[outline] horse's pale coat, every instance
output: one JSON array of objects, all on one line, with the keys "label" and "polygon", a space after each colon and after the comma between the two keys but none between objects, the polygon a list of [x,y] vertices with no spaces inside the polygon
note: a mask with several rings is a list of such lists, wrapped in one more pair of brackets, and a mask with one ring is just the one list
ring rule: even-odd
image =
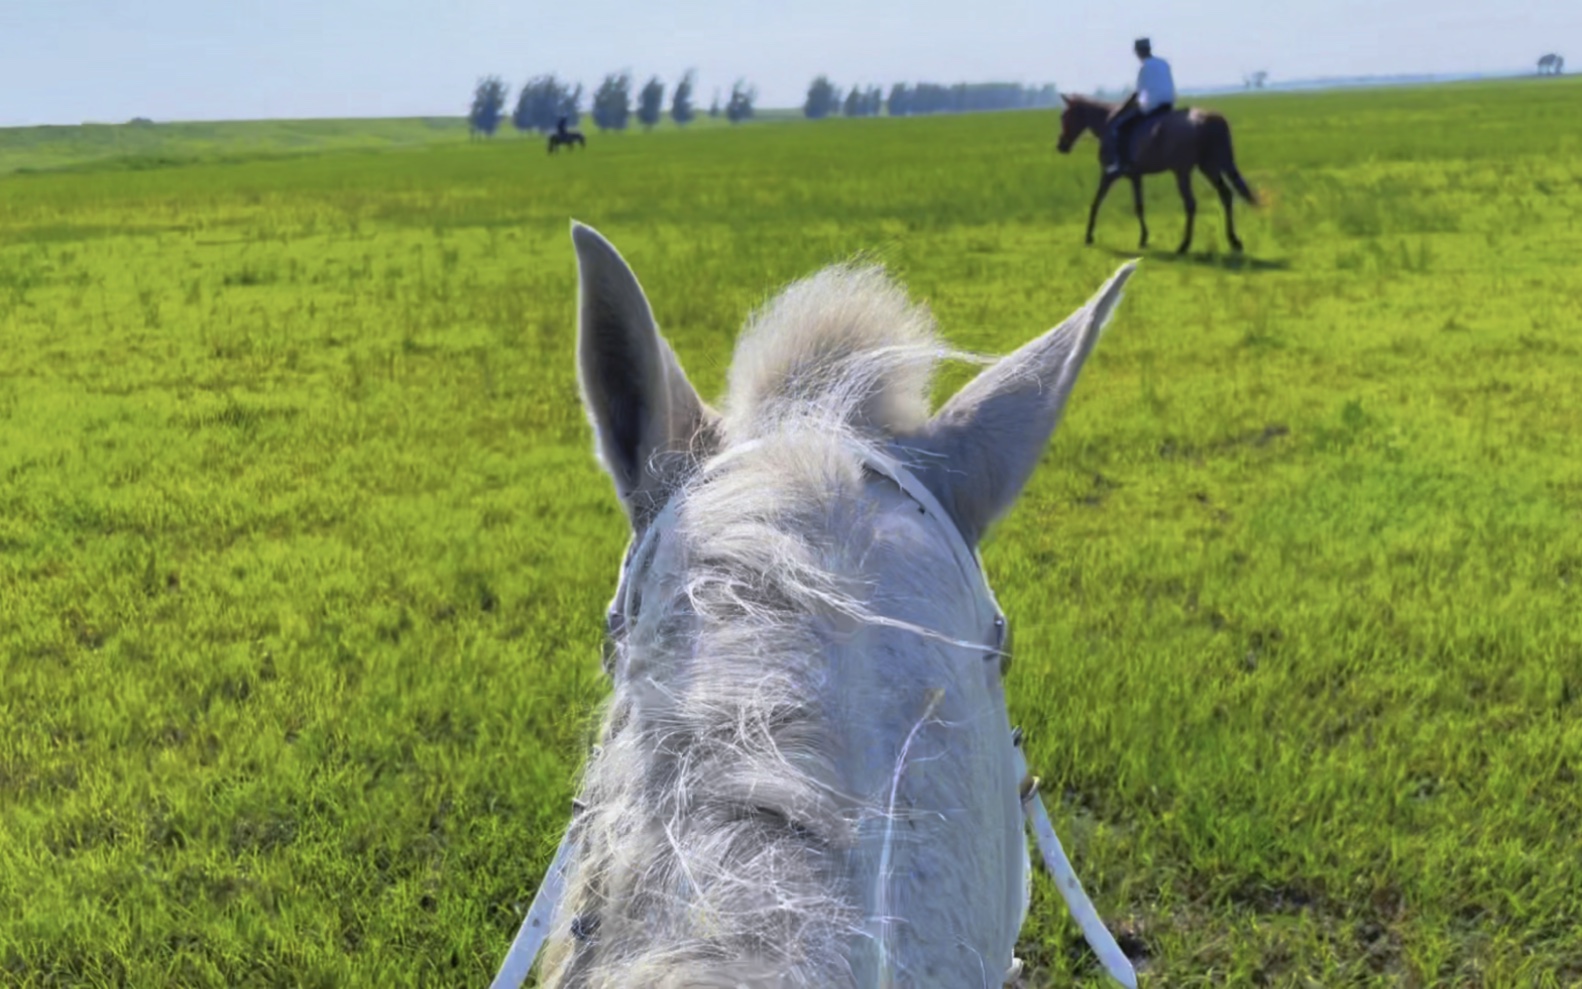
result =
[{"label": "horse's pale coat", "polygon": [[[1041,455],[1076,377],[1132,270],[1128,265],[1068,322],[993,365],[932,416],[927,395],[934,366],[949,355],[927,316],[874,269],[833,268],[792,287],[754,320],[738,345],[722,413],[701,402],[658,330],[643,292],[617,251],[588,227],[574,226],[580,273],[579,378],[600,454],[632,523],[635,553],[620,589],[611,696],[599,747],[585,769],[567,884],[544,955],[543,985],[571,987],[694,986],[997,986],[1004,980],[1027,905],[1027,857],[1018,792],[1020,777],[1001,685],[998,614],[977,573],[955,548],[953,528],[972,544],[1013,502]],[[942,509],[934,513],[865,462],[902,461]]]}]

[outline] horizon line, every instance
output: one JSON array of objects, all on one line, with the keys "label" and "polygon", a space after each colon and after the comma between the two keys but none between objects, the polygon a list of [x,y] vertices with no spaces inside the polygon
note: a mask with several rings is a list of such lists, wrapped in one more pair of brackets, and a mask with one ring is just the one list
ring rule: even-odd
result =
[{"label": "horizon line", "polygon": [[[1180,86],[1179,91],[1183,97],[1216,95],[1250,94],[1304,90],[1383,88],[1398,86],[1446,84],[1484,80],[1505,80],[1541,77],[1531,69],[1498,70],[1431,73],[1372,74],[1348,76],[1319,76],[1289,79],[1269,80],[1260,88],[1248,87],[1244,81]],[[467,120],[467,112],[452,113],[418,113],[360,116],[319,116],[156,119],[138,116],[124,121],[85,120],[67,124],[56,123],[0,125],[0,131],[29,129],[132,126],[135,120],[164,125],[353,120]],[[1055,84],[1058,93],[1090,92],[1096,94],[1128,91],[1128,86],[1112,90],[1105,87],[1083,90],[1063,88],[1052,82],[1038,83],[1012,83],[1035,88]],[[801,112],[802,105],[780,106],[765,105],[756,108],[758,112],[776,113]],[[975,82],[963,81],[939,85],[969,85],[1008,84],[993,80]],[[961,111],[966,112],[1012,112],[1017,109],[1039,109],[1035,108],[1008,108],[1000,111]],[[944,114],[918,114],[928,116]]]}]

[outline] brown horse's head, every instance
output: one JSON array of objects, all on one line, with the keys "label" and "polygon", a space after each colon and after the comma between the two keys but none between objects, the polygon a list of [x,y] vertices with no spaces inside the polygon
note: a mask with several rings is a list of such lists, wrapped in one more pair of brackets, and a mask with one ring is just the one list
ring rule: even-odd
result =
[{"label": "brown horse's head", "polygon": [[1076,139],[1080,137],[1081,129],[1075,109],[1069,98],[1063,96],[1066,105],[1061,115],[1060,135],[1057,144],[1058,151],[1063,154],[1069,153]]},{"label": "brown horse's head", "polygon": [[1080,96],[1073,96],[1062,94],[1061,98],[1066,105],[1061,117],[1061,131],[1057,146],[1059,152],[1063,154],[1068,153],[1084,131],[1091,129],[1096,130],[1108,116],[1108,109],[1104,106]]}]

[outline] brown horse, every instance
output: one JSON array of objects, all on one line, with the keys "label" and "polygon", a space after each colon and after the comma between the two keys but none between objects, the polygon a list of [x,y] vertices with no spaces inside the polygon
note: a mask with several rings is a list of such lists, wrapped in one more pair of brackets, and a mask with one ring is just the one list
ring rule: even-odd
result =
[{"label": "brown horse", "polygon": [[548,140],[548,153],[554,154],[560,145],[565,145],[569,147],[585,147],[585,137],[580,131],[569,130],[552,132]]},{"label": "brown horse", "polygon": [[[1149,233],[1144,217],[1142,176],[1168,171],[1174,172],[1186,212],[1185,234],[1177,253],[1185,253],[1192,243],[1196,204],[1192,189],[1192,169],[1199,168],[1215,187],[1224,207],[1229,241],[1234,251],[1241,251],[1243,246],[1235,231],[1232,213],[1233,187],[1253,206],[1258,201],[1235,166],[1229,125],[1220,113],[1195,109],[1175,109],[1162,116],[1140,123],[1132,129],[1137,151],[1126,174],[1133,186],[1136,213],[1141,229],[1140,247],[1147,247]],[[1100,139],[1102,164],[1104,134],[1119,105],[1079,96],[1061,96],[1067,106],[1062,115],[1058,151],[1067,153],[1086,130]],[[1092,245],[1094,224],[1101,204],[1120,173],[1105,172],[1091,206],[1085,242]]]}]

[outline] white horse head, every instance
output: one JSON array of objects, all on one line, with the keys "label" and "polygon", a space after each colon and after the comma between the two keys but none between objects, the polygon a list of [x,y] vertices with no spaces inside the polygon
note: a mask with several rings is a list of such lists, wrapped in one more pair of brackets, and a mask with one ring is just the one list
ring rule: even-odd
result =
[{"label": "white horse head", "polygon": [[1028,863],[1018,795],[1021,777],[1002,691],[1003,624],[974,552],[989,525],[1012,506],[1043,453],[1077,377],[1133,268],[1127,264],[1073,317],[989,367],[933,415],[928,392],[936,364],[950,356],[927,315],[875,269],[833,267],[793,286],[754,317],[739,342],[719,411],[701,400],[657,327],[642,287],[617,251],[591,228],[573,225],[580,275],[579,380],[600,456],[629,519],[633,536],[611,617],[613,694],[581,787],[564,892],[549,927],[542,984],[560,987],[1000,986],[1028,905]]}]

